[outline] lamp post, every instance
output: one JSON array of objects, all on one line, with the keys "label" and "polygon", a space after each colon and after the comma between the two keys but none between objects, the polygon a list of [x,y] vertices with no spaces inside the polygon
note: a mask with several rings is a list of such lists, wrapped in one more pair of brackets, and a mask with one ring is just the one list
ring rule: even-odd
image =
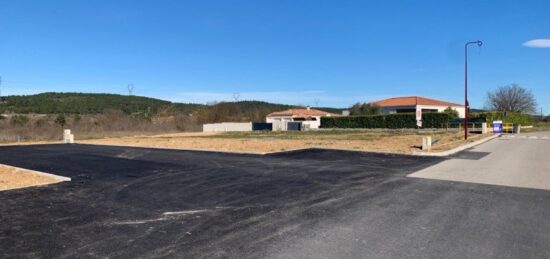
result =
[{"label": "lamp post", "polygon": [[475,44],[481,47],[483,43],[479,40],[475,41],[473,41],[465,43],[465,110],[464,131],[464,139],[467,140],[468,136],[468,125],[469,113],[468,92],[468,73],[467,75],[468,70],[468,66],[467,62],[468,58],[468,46],[472,44]]}]

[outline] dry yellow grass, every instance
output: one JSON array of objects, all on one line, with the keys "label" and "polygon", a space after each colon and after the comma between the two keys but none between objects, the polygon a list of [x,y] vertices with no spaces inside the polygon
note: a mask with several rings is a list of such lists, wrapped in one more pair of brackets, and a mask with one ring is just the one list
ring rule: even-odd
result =
[{"label": "dry yellow grass", "polygon": [[26,170],[4,165],[0,165],[0,191],[21,188],[56,183],[61,181],[55,178],[44,175],[38,174],[31,171]]},{"label": "dry yellow grass", "polygon": [[206,150],[219,151],[242,152],[250,152],[263,153],[315,147],[320,147],[366,151],[401,153],[411,153],[419,150],[423,136],[432,135],[432,139],[438,141],[433,147],[433,151],[441,151],[448,150],[466,143],[481,139],[483,135],[472,135],[468,142],[462,140],[463,134],[456,132],[420,133],[410,132],[383,132],[361,131],[322,131],[318,132],[263,132],[257,133],[253,132],[239,133],[184,133],[150,136],[138,136],[115,138],[94,139],[79,141],[77,143],[145,147]]}]

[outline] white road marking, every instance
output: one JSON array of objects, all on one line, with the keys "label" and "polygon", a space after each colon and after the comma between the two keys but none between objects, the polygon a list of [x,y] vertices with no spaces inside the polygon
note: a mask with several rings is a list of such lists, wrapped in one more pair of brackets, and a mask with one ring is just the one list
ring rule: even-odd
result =
[{"label": "white road marking", "polygon": [[179,215],[194,214],[208,212],[212,210],[204,209],[202,210],[194,210],[180,211],[168,212],[164,212],[163,215]]}]

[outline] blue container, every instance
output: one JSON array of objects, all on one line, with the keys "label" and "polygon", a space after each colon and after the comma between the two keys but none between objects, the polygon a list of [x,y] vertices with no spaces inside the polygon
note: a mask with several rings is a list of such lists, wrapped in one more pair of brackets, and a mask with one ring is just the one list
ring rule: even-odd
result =
[{"label": "blue container", "polygon": [[503,131],[503,122],[501,121],[493,121],[493,133],[502,133]]}]

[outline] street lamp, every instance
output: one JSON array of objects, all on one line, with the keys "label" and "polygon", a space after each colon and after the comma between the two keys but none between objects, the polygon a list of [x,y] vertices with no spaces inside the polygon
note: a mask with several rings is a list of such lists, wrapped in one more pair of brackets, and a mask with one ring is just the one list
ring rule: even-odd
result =
[{"label": "street lamp", "polygon": [[468,55],[467,56],[468,50],[468,46],[472,44],[476,44],[480,47],[482,46],[483,42],[479,40],[475,41],[473,41],[465,43],[465,110],[464,131],[464,139],[467,140],[468,136],[468,123],[469,111],[468,94],[467,96],[468,90],[468,79],[467,75],[468,69],[467,61]]}]

